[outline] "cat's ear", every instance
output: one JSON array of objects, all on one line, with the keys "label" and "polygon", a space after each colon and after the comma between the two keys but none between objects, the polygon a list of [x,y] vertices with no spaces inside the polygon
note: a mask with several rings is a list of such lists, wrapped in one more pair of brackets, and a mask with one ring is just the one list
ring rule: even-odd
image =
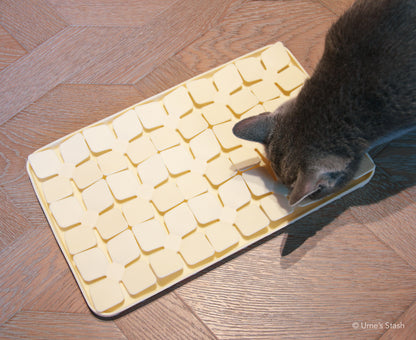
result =
[{"label": "cat's ear", "polygon": [[273,128],[275,123],[274,114],[266,112],[259,115],[250,117],[242,120],[235,124],[232,131],[238,137],[246,140],[258,142],[265,144],[267,144]]},{"label": "cat's ear", "polygon": [[289,197],[289,202],[291,206],[295,205],[319,189],[321,184],[321,179],[317,171],[311,172],[306,173],[302,171],[299,171],[297,178],[295,182],[292,190]]},{"label": "cat's ear", "polygon": [[296,179],[289,197],[289,202],[291,205],[295,205],[307,197],[319,190],[323,196],[333,192],[349,179],[353,173],[351,170],[347,171],[347,166],[351,166],[351,159],[333,155],[327,155],[323,157],[316,158],[314,163],[308,167],[306,171],[300,170]]}]

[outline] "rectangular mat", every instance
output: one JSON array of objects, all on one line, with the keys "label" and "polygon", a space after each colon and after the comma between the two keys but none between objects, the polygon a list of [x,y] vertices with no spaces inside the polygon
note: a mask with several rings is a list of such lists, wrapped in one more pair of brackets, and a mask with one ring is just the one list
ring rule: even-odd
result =
[{"label": "rectangular mat", "polygon": [[105,317],[114,316],[318,209],[336,199],[366,184],[372,177],[375,167],[369,156],[365,156],[355,177],[341,192],[317,201],[306,200],[294,208],[288,204],[288,189],[275,178],[267,162],[263,146],[257,143],[240,140],[233,135],[231,129],[238,120],[267,111],[272,111],[287,100],[296,96],[308,75],[290,52],[279,42],[231,61],[60,139],[38,150],[28,157],[27,170],[38,198],[58,243],[90,309],[98,315]]}]

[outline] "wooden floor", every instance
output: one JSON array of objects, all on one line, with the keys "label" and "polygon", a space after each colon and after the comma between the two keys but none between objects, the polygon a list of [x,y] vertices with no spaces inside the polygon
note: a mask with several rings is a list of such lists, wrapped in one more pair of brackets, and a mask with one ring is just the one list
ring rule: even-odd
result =
[{"label": "wooden floor", "polygon": [[416,133],[409,134],[371,153],[377,165],[376,175],[367,186],[309,216],[215,268],[188,281],[156,299],[114,320],[100,320],[89,311],[52,234],[33,191],[25,169],[26,158],[32,152],[48,143],[187,79],[255,49],[280,40],[288,46],[308,72],[313,72],[322,52],[325,33],[331,24],[351,4],[352,0],[288,0],[284,1],[204,0],[140,0],[0,0],[0,338],[199,339],[274,339],[295,338],[414,339],[416,332],[416,151]]}]

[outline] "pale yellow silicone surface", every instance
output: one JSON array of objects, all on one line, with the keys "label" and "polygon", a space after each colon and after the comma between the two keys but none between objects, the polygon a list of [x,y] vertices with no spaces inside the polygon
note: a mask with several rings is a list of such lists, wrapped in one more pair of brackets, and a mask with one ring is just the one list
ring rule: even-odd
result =
[{"label": "pale yellow silicone surface", "polygon": [[287,201],[288,189],[276,180],[268,166],[262,145],[241,140],[233,136],[231,128],[240,119],[275,109],[279,105],[297,94],[307,75],[291,53],[279,42],[253,52],[194,78],[92,125],[73,133],[42,148],[29,156],[27,167],[33,186],[59,245],[91,310],[102,316],[113,316],[276,231],[368,182],[374,171],[374,164],[368,156],[364,158],[355,178],[342,192],[316,202],[306,200],[293,209]]}]

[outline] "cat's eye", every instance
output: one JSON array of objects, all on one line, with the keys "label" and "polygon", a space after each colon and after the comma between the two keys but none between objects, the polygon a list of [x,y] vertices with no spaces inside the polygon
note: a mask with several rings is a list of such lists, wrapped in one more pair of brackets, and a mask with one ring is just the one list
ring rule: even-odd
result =
[{"label": "cat's eye", "polygon": [[328,179],[335,180],[342,176],[342,172],[338,171],[336,172],[331,172],[326,175],[330,178]]}]

